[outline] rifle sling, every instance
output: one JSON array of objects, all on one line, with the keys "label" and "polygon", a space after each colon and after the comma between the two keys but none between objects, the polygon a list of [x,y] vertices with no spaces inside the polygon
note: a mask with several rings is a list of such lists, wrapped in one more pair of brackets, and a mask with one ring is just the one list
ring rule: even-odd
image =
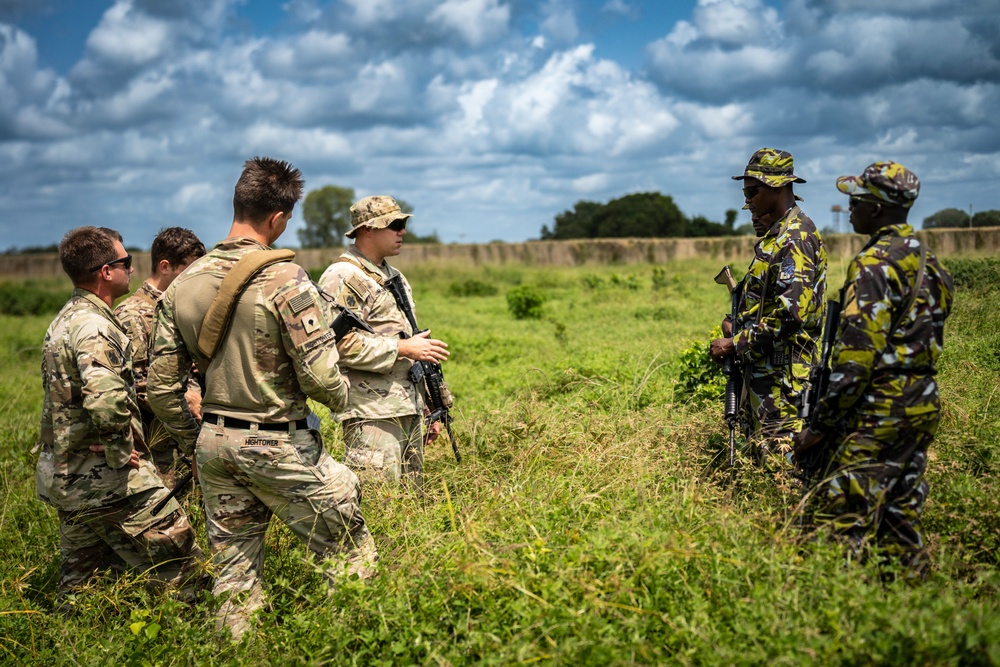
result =
[{"label": "rifle sling", "polygon": [[213,357],[228,328],[235,305],[251,280],[263,269],[274,264],[294,259],[295,252],[285,249],[252,251],[241,257],[223,279],[218,292],[210,305],[203,319],[198,338],[198,351],[208,359]]},{"label": "rifle sling", "polygon": [[893,319],[887,337],[887,343],[902,321],[912,309],[919,294],[922,285],[924,281],[926,267],[927,247],[922,242],[920,245],[920,256],[918,269],[913,286],[911,288],[911,293],[906,305]]},{"label": "rifle sling", "polygon": [[[396,278],[399,274],[395,273],[392,278],[387,279],[378,272],[374,272],[352,257],[346,257],[342,255],[336,259],[334,263],[348,263],[358,268],[374,281],[381,287],[390,292],[400,309],[409,321],[415,334],[418,330],[414,314],[410,305],[407,301],[404,293],[401,292],[397,294],[396,290],[391,288],[388,283]],[[393,270],[386,262],[386,266]]]}]

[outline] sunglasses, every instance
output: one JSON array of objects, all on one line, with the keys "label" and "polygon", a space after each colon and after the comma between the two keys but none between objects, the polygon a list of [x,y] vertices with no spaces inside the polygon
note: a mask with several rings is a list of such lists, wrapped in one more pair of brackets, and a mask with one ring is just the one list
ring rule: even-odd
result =
[{"label": "sunglasses", "polygon": [[395,220],[390,224],[389,224],[387,228],[395,232],[403,231],[406,227],[407,219],[404,218]]},{"label": "sunglasses", "polygon": [[128,271],[131,267],[133,258],[131,254],[127,254],[125,257],[119,258],[105,263],[90,269],[91,272],[96,271],[106,266],[112,266],[118,264],[122,264],[125,271]]},{"label": "sunglasses", "polygon": [[746,186],[742,188],[742,191],[746,199],[750,199],[754,198],[759,190],[764,186],[762,185],[753,185],[751,186]]}]

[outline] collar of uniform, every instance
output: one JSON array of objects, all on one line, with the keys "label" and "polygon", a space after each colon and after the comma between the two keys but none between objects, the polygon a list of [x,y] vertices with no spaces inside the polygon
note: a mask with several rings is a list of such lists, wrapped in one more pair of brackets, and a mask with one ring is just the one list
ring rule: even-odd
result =
[{"label": "collar of uniform", "polygon": [[914,235],[914,228],[908,223],[901,223],[897,224],[892,224],[881,227],[871,234],[873,239],[889,236],[896,236],[905,237]]},{"label": "collar of uniform", "polygon": [[87,300],[100,310],[109,320],[117,323],[118,321],[110,307],[94,293],[78,287],[73,290],[72,297],[79,297]]},{"label": "collar of uniform", "polygon": [[349,254],[370,271],[383,275],[389,280],[398,272],[387,262],[383,260],[382,266],[375,265],[355,244],[351,244],[347,249],[347,253]]},{"label": "collar of uniform", "polygon": [[229,237],[217,243],[213,249],[229,250],[253,247],[270,251],[270,247],[253,238],[245,237]]},{"label": "collar of uniform", "polygon": [[144,281],[143,283],[137,291],[142,291],[151,296],[155,301],[162,295],[162,291],[159,290],[147,281]]},{"label": "collar of uniform", "polygon": [[797,204],[795,204],[785,211],[782,217],[771,226],[765,236],[766,237],[778,237],[785,226],[787,221],[796,215],[800,210]]}]

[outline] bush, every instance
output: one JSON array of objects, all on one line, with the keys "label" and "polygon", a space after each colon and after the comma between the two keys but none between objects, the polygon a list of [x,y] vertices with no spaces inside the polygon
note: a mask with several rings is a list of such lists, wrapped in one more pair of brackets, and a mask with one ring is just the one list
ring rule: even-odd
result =
[{"label": "bush", "polygon": [[[696,341],[690,346],[681,352],[679,359],[681,369],[678,380],[678,392],[696,401],[719,400],[725,395],[726,378],[722,373],[719,365],[714,362],[709,353],[710,341],[706,340]],[[717,327],[711,333],[711,340],[722,336],[721,328]]]},{"label": "bush", "polygon": [[542,315],[542,306],[544,302],[544,295],[537,289],[529,285],[525,285],[509,290],[506,295],[509,312],[513,315],[515,319],[541,319]]},{"label": "bush", "polygon": [[945,260],[945,266],[952,276],[956,287],[968,289],[990,288],[1000,284],[1000,259],[993,257],[983,258],[957,258]]},{"label": "bush", "polygon": [[27,315],[56,314],[69,299],[69,293],[61,290],[48,289],[30,281],[21,283],[14,282],[6,283],[0,283],[0,313],[8,315],[22,316]]},{"label": "bush", "polygon": [[492,296],[498,294],[498,289],[494,284],[474,279],[469,279],[462,282],[454,282],[449,286],[448,293],[450,296],[461,297],[479,297]]}]

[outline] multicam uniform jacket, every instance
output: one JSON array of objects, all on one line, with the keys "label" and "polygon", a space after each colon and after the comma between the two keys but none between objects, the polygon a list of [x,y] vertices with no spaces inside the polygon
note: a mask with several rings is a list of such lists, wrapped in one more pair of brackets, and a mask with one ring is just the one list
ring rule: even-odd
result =
[{"label": "multicam uniform jacket", "polygon": [[[339,421],[353,418],[370,419],[383,419],[423,413],[425,403],[421,391],[408,377],[413,361],[398,356],[398,340],[402,335],[409,336],[414,333],[410,324],[389,290],[382,286],[384,281],[400,273],[385,262],[381,268],[374,264],[353,244],[323,273],[319,285],[338,305],[353,310],[381,336],[377,343],[367,340],[352,346],[341,345],[342,363],[350,385],[347,408],[334,416]],[[358,352],[351,348],[366,345],[366,364],[359,364],[355,359]],[[403,276],[405,292],[413,308],[412,290]]]},{"label": "multicam uniform jacket", "polygon": [[310,414],[307,396],[334,410],[342,410],[347,398],[347,387],[338,368],[339,358],[326,307],[307,273],[295,263],[283,262],[266,267],[251,280],[234,309],[225,341],[210,361],[200,354],[197,345],[202,319],[218,291],[224,277],[244,254],[269,248],[250,238],[230,238],[219,243],[205,256],[197,260],[165,290],[158,307],[147,392],[153,410],[187,453],[192,451],[200,429],[183,398],[192,359],[206,380],[206,392],[201,405],[204,412],[261,423],[285,422],[302,419]]},{"label": "multicam uniform jacket", "polygon": [[156,302],[162,292],[151,285],[147,280],[130,296],[117,306],[114,311],[115,314],[132,343],[132,362],[136,393],[141,408],[149,410],[146,394],[146,378],[148,370],[150,337],[155,314]]},{"label": "multicam uniform jacket", "polygon": [[[41,499],[61,510],[74,511],[109,505],[130,496],[162,486],[151,463],[143,458],[138,469],[128,466],[135,442],[141,449],[141,426],[133,382],[130,341],[110,308],[93,293],[76,288],[72,296],[49,327],[43,343],[42,376],[44,394],[40,438],[41,451],[37,467],[37,491]],[[105,451],[98,453],[89,450],[90,445],[104,445]]]},{"label": "multicam uniform jacket", "polygon": [[919,243],[908,223],[883,227],[877,231],[850,265],[842,294],[842,309],[837,341],[832,353],[828,391],[819,401],[811,427],[818,432],[831,434],[843,421],[915,417],[939,412],[940,404],[935,376],[937,360],[942,350],[944,322],[950,311],[953,298],[952,278],[928,249],[924,283],[912,309],[900,320],[896,330],[890,331],[891,324],[911,297],[919,265]]},{"label": "multicam uniform jacket", "polygon": [[[803,392],[810,368],[818,360],[817,343],[821,335],[827,263],[825,248],[813,222],[795,205],[755,245],[755,255],[739,288],[742,294],[741,310],[734,325],[734,345],[744,364],[746,387],[750,395],[754,429],[759,428],[762,421],[797,419],[799,395]],[[787,430],[794,432],[798,428],[789,424]]]}]

